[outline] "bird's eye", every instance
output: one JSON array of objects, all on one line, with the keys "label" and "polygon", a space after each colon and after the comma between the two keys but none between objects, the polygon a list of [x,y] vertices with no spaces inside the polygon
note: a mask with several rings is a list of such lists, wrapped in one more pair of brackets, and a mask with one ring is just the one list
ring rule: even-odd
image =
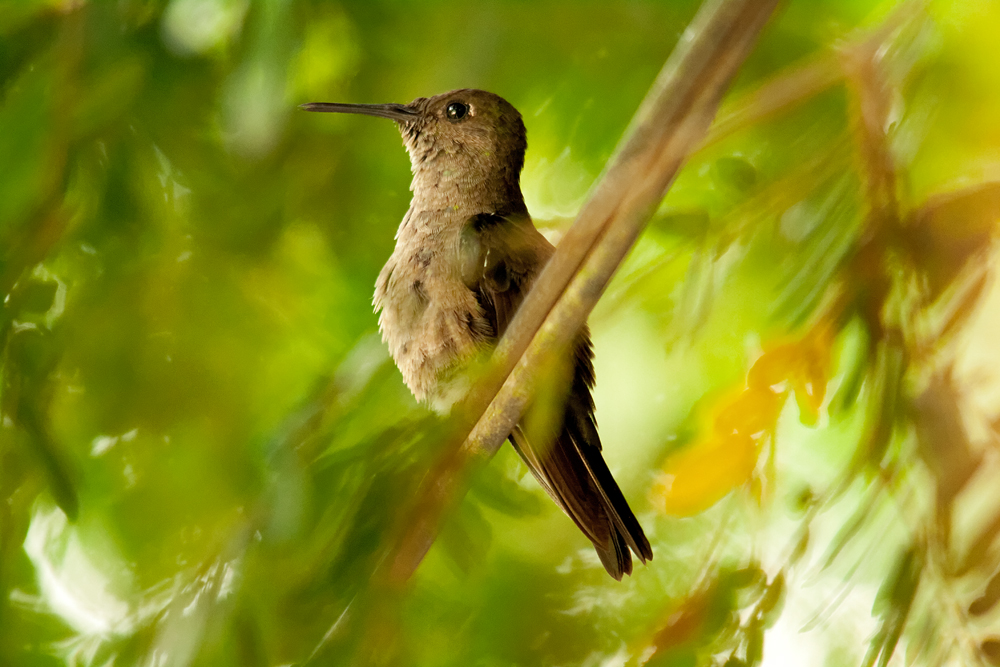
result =
[{"label": "bird's eye", "polygon": [[469,110],[469,106],[461,102],[451,102],[446,109],[446,115],[449,120],[454,122],[463,119],[467,114]]}]

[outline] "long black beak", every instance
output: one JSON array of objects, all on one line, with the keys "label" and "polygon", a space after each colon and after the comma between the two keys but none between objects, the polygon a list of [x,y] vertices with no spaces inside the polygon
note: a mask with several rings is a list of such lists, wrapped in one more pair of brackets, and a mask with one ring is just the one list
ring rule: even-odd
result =
[{"label": "long black beak", "polygon": [[419,113],[406,105],[398,104],[354,104],[332,103],[309,103],[300,105],[300,108],[307,111],[341,113],[366,115],[386,118],[400,122],[407,122],[413,120]]}]

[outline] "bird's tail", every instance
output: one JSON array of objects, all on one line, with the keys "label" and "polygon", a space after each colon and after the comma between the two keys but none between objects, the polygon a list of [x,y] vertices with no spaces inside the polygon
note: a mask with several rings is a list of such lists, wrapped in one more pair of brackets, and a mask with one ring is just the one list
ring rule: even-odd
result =
[{"label": "bird's tail", "polygon": [[[649,542],[602,456],[602,449],[594,418],[594,405],[591,393],[594,379],[589,339],[585,331],[577,346],[572,386],[566,398],[561,427],[554,438],[530,437],[519,425],[510,436],[511,442],[543,488],[592,542],[606,570],[617,580],[632,572],[632,551],[643,562],[652,559],[653,554]],[[549,439],[552,443],[543,447],[535,442]]]},{"label": "bird's tail", "polygon": [[652,552],[649,542],[600,453],[588,445],[580,446],[564,433],[545,451],[539,451],[530,443],[522,430],[518,428],[511,434],[511,442],[542,487],[592,542],[605,568],[611,576],[618,580],[632,572],[632,551],[644,562],[652,558]]}]

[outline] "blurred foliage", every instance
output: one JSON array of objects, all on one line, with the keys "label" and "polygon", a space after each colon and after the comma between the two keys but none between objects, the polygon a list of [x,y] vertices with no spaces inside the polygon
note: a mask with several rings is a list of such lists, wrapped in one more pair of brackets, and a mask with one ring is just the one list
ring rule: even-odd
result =
[{"label": "blurred foliage", "polygon": [[1000,7],[984,0],[944,0],[915,4],[790,0],[769,27],[736,82],[712,134],[684,170],[592,317],[599,382],[596,397],[607,458],[653,541],[655,559],[621,584],[607,577],[585,539],[544,496],[508,447],[479,475],[412,582],[400,590],[372,577],[439,446],[442,423],[413,402],[378,339],[370,292],[408,202],[407,160],[390,123],[296,112],[305,101],[401,102],[465,85],[494,90],[523,111],[531,143],[522,185],[542,231],[556,240],[600,172],[646,90],[697,8],[697,2],[503,3],[270,0],[22,0],[0,4],[0,606],[0,665],[251,665],[321,664],[510,665],[1000,664],[1000,451],[1000,292],[993,284],[1000,199]]}]

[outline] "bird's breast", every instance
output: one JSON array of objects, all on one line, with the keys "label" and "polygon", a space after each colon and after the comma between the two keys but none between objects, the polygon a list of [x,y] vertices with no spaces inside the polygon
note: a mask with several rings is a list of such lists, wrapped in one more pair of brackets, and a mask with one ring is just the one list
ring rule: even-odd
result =
[{"label": "bird's breast", "polygon": [[466,390],[468,381],[463,372],[473,358],[485,350],[489,332],[489,325],[474,294],[462,280],[461,235],[464,219],[459,220],[455,211],[411,211],[400,226],[395,249],[379,275],[374,298],[382,336],[407,385],[418,400],[424,401],[445,412]]}]

